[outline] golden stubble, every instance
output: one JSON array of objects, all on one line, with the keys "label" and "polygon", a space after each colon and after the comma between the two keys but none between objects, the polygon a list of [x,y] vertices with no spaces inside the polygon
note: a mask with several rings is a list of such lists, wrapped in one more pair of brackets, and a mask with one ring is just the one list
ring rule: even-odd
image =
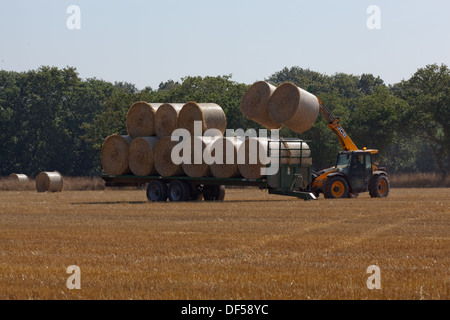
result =
[{"label": "golden stubble", "polygon": [[[148,203],[145,197],[145,190],[70,191],[54,194],[39,194],[32,191],[0,192],[0,299],[146,299],[150,300],[217,299],[271,299],[289,300],[322,299],[449,299],[450,235],[450,189],[392,189],[389,199],[371,199],[366,193],[355,199],[306,201],[288,197],[268,195],[266,191],[249,188],[227,190],[226,202]],[[81,290],[68,290],[66,267],[77,264],[81,270]],[[369,276],[366,271],[372,264],[381,268],[381,290],[368,290],[366,283]]]}]

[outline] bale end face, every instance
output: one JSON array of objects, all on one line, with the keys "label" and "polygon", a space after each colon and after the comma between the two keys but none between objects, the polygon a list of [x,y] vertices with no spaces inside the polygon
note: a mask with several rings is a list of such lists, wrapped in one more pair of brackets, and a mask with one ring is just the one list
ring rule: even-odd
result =
[{"label": "bale end face", "polygon": [[138,176],[147,176],[157,174],[156,169],[154,163],[154,152],[156,145],[159,140],[157,137],[141,137],[133,140],[129,147],[128,160],[129,158],[129,167],[132,173]]},{"label": "bale end face", "polygon": [[275,91],[276,87],[268,83],[263,81],[259,81],[250,86],[244,95],[241,101],[241,110],[244,115],[249,119],[258,123],[262,125],[268,129],[279,129],[282,127],[282,123],[273,120],[269,113],[268,103],[269,99]]},{"label": "bale end face", "polygon": [[106,174],[113,175],[121,175],[126,174],[130,172],[129,167],[129,162],[128,158],[129,146],[133,140],[130,136],[112,135],[105,139],[102,147],[101,154],[101,161],[103,169]]},{"label": "bale end face", "polygon": [[214,177],[222,179],[240,177],[241,175],[239,171],[238,164],[238,152],[239,148],[242,143],[242,140],[236,138],[222,137],[217,140],[211,145],[210,150],[211,156],[218,161],[217,161],[210,165],[211,172]]},{"label": "bale end face", "polygon": [[155,134],[160,138],[167,136],[171,136],[174,131],[178,128],[178,116],[184,104],[167,104],[167,103],[160,106],[156,112],[155,117]]},{"label": "bale end face", "polygon": [[[218,129],[222,134],[225,133],[227,122],[225,114],[222,108],[218,105],[213,103],[209,103],[199,104],[195,102],[189,102],[184,105],[179,114],[178,119],[178,128],[182,128],[188,130],[191,135],[201,135],[209,129]],[[196,133],[194,129],[194,125],[197,120],[202,123],[201,132]]]},{"label": "bale end face", "polygon": [[151,104],[144,101],[140,101],[133,104],[128,111],[126,118],[126,126],[128,135],[133,138],[142,137],[155,136],[155,115],[157,111],[161,104]]},{"label": "bale end face", "polygon": [[172,160],[172,151],[179,143],[179,142],[171,140],[171,137],[164,137],[160,139],[155,148],[154,157],[155,168],[158,174],[164,177],[181,176],[185,174],[183,170],[181,164],[175,164]]},{"label": "bale end face", "polygon": [[36,188],[37,192],[41,193],[48,192],[60,192],[63,190],[64,182],[62,175],[58,172],[57,171],[53,172],[41,172],[36,178]]}]

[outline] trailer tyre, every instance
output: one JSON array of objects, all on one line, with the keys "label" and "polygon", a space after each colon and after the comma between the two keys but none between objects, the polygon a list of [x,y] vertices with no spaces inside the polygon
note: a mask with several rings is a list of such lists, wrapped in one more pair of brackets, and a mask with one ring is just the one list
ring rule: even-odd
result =
[{"label": "trailer tyre", "polygon": [[203,188],[203,197],[205,201],[223,201],[225,197],[225,186],[223,185],[205,185]]},{"label": "trailer tyre", "polygon": [[168,196],[170,201],[175,202],[182,202],[187,201],[190,199],[191,195],[191,191],[189,186],[187,183],[177,180],[171,181],[168,187]]},{"label": "trailer tyre", "polygon": [[166,183],[163,182],[158,180],[152,180],[147,186],[146,192],[147,198],[149,201],[156,202],[163,202],[167,201],[167,187]]}]

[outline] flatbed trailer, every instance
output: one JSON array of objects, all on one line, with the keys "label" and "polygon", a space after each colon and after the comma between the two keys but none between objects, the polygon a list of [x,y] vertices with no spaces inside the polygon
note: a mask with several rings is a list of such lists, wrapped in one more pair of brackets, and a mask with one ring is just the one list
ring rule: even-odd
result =
[{"label": "flatbed trailer", "polygon": [[291,186],[293,188],[274,188],[269,185],[267,179],[256,179],[234,178],[221,179],[213,177],[208,177],[194,178],[186,176],[163,177],[161,176],[145,176],[123,175],[116,176],[112,175],[102,174],[102,178],[105,182],[107,187],[127,187],[131,186],[140,187],[146,186],[146,194],[149,201],[159,202],[169,200],[174,202],[200,200],[203,198],[207,201],[223,201],[224,199],[226,186],[247,187],[257,187],[262,190],[267,190],[269,194],[275,194],[295,197],[305,200],[315,200],[316,198],[310,190],[304,190],[300,191],[295,189],[295,182],[300,176],[295,177]]},{"label": "flatbed trailer", "polygon": [[[183,201],[191,201],[203,199],[207,201],[223,201],[225,196],[225,186],[257,187],[263,190],[267,190],[269,194],[273,194],[296,197],[300,199],[309,200],[315,200],[317,199],[312,190],[312,159],[304,153],[304,140],[291,140],[291,142],[300,142],[300,148],[289,150],[298,152],[298,156],[289,158],[297,161],[280,161],[288,157],[284,156],[279,152],[278,170],[276,174],[259,179],[202,177],[198,178],[186,176],[163,177],[158,175],[152,176],[118,175],[112,175],[102,174],[102,178],[106,183],[107,187],[146,186],[146,194],[149,201],[158,202],[163,202],[169,200],[174,202]],[[281,144],[287,140],[275,141],[280,144],[278,150],[281,150]],[[269,157],[271,150],[269,141],[268,150]]]}]

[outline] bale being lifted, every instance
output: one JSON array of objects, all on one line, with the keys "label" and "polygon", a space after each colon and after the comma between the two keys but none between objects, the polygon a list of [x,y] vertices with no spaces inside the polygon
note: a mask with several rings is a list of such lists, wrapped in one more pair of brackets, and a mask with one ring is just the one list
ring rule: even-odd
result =
[{"label": "bale being lifted", "polygon": [[61,192],[64,184],[62,175],[58,172],[56,171],[54,172],[41,172],[36,178],[36,188],[37,192],[41,193],[46,192]]},{"label": "bale being lifted", "polygon": [[277,88],[268,101],[269,113],[272,120],[276,122],[281,123],[289,129],[298,133],[302,133],[310,129],[318,118],[320,103],[318,98],[312,94],[300,88],[294,84],[289,82],[285,82]]},{"label": "bale being lifted", "polygon": [[275,91],[276,87],[264,81],[258,81],[251,86],[246,92],[243,97],[241,101],[241,110],[244,115],[249,119],[253,121],[262,125],[268,129],[279,129],[282,127],[282,123],[277,122],[273,120],[270,116],[269,112],[268,103],[269,99]]},{"label": "bale being lifted", "polygon": [[133,139],[129,136],[116,135],[112,135],[107,137],[103,144],[101,152],[101,161],[103,169],[107,175],[122,175],[126,174],[130,172],[129,167],[128,152],[129,154],[129,146]]},{"label": "bale being lifted", "polygon": [[156,169],[154,163],[154,153],[156,145],[160,138],[154,137],[140,137],[133,140],[129,147],[128,159],[129,157],[129,167],[132,173],[138,176],[147,176],[157,174]]},{"label": "bale being lifted", "polygon": [[126,125],[127,131],[129,136],[133,138],[155,136],[155,115],[157,110],[162,104],[152,104],[142,101],[140,101],[133,104],[129,110],[126,117]]},{"label": "bale being lifted", "polygon": [[194,136],[194,121],[202,121],[202,132],[199,134],[202,134],[209,129],[217,129],[223,134],[225,133],[227,122],[225,114],[222,108],[218,105],[213,103],[209,103],[199,104],[195,102],[187,102],[183,107],[179,114],[178,119],[178,128],[186,129]]},{"label": "bale being lifted", "polygon": [[178,116],[184,104],[169,104],[167,103],[160,106],[157,111],[155,117],[155,134],[160,138],[167,136],[171,136],[173,132],[178,128]]}]

